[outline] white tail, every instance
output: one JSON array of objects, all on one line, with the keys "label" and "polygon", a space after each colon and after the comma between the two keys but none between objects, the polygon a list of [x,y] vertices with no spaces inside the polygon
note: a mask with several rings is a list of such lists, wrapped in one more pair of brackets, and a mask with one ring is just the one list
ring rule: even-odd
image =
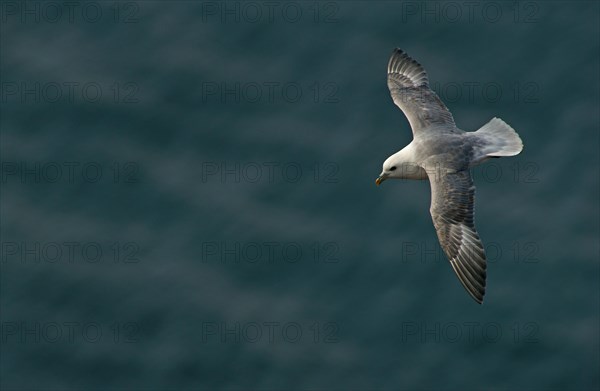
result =
[{"label": "white tail", "polygon": [[499,118],[494,118],[478,130],[473,133],[480,142],[474,161],[480,161],[488,157],[494,157],[513,156],[518,154],[522,151],[523,147],[522,141],[514,129]]}]

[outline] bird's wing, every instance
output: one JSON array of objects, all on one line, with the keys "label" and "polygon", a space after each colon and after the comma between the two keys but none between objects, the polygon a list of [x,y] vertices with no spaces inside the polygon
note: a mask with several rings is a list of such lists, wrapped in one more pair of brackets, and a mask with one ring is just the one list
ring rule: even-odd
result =
[{"label": "bird's wing", "polygon": [[410,123],[414,136],[436,125],[442,125],[437,129],[444,129],[451,132],[456,128],[453,117],[447,108],[434,91],[429,88],[427,75],[423,67],[401,50],[397,48],[393,52],[388,64],[388,87],[394,102],[404,113]]},{"label": "bird's wing", "polygon": [[473,222],[474,210],[474,195],[475,189],[469,171],[464,171],[430,176],[432,197],[430,211],[440,244],[448,258],[452,267],[462,284],[468,292],[478,303],[482,303],[485,292],[486,278],[486,259],[484,249]]}]

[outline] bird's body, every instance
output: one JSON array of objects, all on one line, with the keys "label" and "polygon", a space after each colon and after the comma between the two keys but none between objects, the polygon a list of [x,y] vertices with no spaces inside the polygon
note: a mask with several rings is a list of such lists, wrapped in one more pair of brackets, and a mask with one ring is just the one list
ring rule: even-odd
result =
[{"label": "bird's body", "polygon": [[514,156],[522,150],[523,144],[516,132],[502,120],[495,118],[475,132],[466,132],[457,128],[450,112],[436,94],[429,88],[427,75],[423,67],[397,48],[393,53],[388,65],[388,86],[395,104],[405,113],[413,131],[413,141],[403,149],[389,157],[384,163],[382,172],[376,181],[378,185],[387,178],[423,180],[429,178],[432,195],[430,212],[441,245],[448,258],[453,269],[464,287],[477,302],[482,303],[485,292],[486,270],[485,252],[473,221],[474,188],[469,169],[492,157]]}]

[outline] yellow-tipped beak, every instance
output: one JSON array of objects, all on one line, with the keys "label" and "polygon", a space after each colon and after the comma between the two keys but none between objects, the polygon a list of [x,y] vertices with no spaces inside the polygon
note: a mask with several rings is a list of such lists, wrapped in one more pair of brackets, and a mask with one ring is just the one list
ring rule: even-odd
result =
[{"label": "yellow-tipped beak", "polygon": [[375,181],[376,185],[379,186],[386,178],[386,177],[382,175],[378,177]]}]

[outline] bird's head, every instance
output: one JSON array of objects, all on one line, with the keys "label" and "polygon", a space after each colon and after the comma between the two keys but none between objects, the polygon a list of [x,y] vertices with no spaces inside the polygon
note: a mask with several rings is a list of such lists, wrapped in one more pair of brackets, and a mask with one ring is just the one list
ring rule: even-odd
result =
[{"label": "bird's head", "polygon": [[416,163],[414,157],[411,144],[402,150],[390,156],[383,164],[382,172],[376,180],[376,184],[379,185],[388,178],[421,180],[429,178],[426,171]]},{"label": "bird's head", "polygon": [[402,178],[401,171],[399,168],[403,167],[402,164],[403,163],[397,153],[387,158],[383,164],[382,171],[378,178],[375,181],[378,186],[384,181],[389,178],[394,178],[398,179]]}]

